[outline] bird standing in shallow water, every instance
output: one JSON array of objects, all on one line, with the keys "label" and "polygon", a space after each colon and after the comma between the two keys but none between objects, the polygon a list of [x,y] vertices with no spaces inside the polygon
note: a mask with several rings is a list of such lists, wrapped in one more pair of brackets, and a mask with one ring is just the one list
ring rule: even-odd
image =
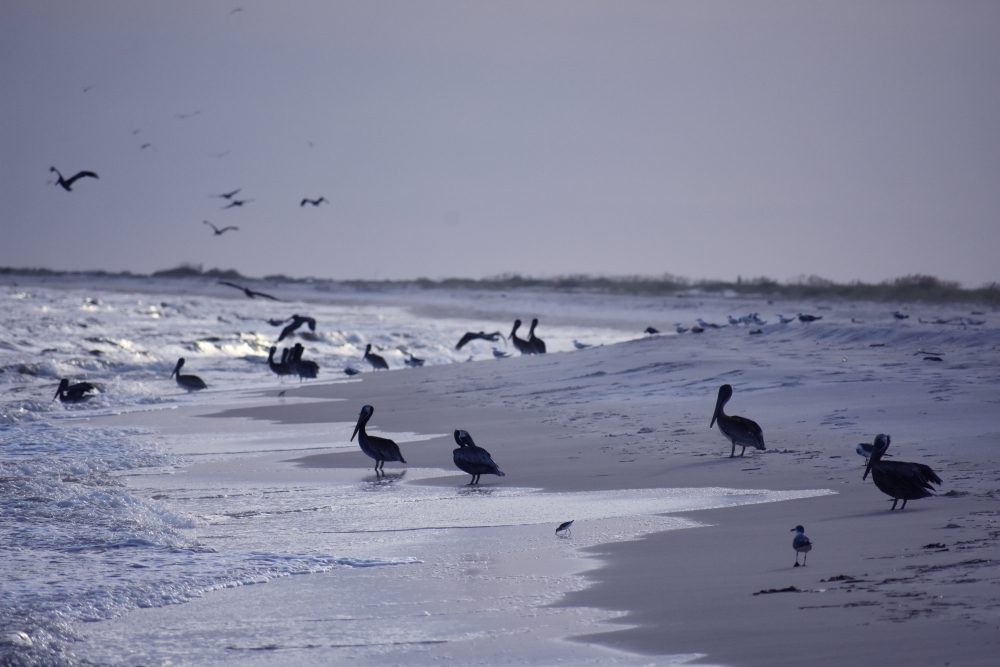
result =
[{"label": "bird standing in shallow water", "polygon": [[87,393],[95,389],[94,385],[88,382],[83,382],[70,385],[69,379],[62,379],[54,396],[53,401],[57,398],[63,403],[77,403],[90,399],[94,395]]},{"label": "bird standing in shallow water", "polygon": [[201,378],[195,375],[183,375],[179,373],[185,362],[185,358],[180,358],[177,362],[171,374],[172,377],[176,376],[176,381],[179,386],[186,389],[190,392],[205,389],[208,387]]},{"label": "bird standing in shallow water", "polygon": [[367,344],[364,356],[364,360],[371,364],[375,370],[381,370],[379,369],[389,370],[388,364],[382,356],[375,354],[371,352],[372,344]]},{"label": "bird standing in shallow water", "polygon": [[804,554],[802,566],[804,566],[806,562],[808,552],[811,551],[812,547],[811,541],[805,536],[803,526],[799,525],[791,530],[797,533],[793,540],[793,547],[796,552],[796,559],[794,567],[799,567],[798,556],[799,553]]},{"label": "bird standing in shallow water", "polygon": [[710,424],[710,428],[718,421],[720,430],[732,443],[731,459],[735,455],[735,446],[740,445],[743,449],[740,457],[744,455],[746,447],[750,446],[760,450],[766,450],[761,428],[756,422],[743,417],[726,415],[723,408],[733,395],[733,390],[730,384],[725,384],[720,387],[715,410]]},{"label": "bird standing in shallow water", "polygon": [[916,463],[899,461],[881,461],[890,444],[890,436],[882,434],[876,436],[863,479],[871,472],[875,485],[884,493],[894,499],[891,510],[895,510],[898,500],[904,500],[900,510],[905,509],[907,500],[914,500],[932,496],[933,484],[939,485],[943,482],[928,465]]},{"label": "bird standing in shallow water", "polygon": [[365,405],[361,410],[357,424],[351,439],[351,442],[358,435],[360,449],[368,456],[376,461],[375,470],[377,476],[384,473],[383,469],[385,461],[397,461],[406,464],[402,456],[398,446],[395,442],[389,439],[368,435],[365,428],[375,409],[370,405]]},{"label": "bird standing in shallow water", "polygon": [[575,520],[571,520],[561,523],[556,529],[555,534],[560,536],[560,533],[567,535],[571,533],[571,527]]},{"label": "bird standing in shallow water", "polygon": [[546,354],[546,346],[543,340],[535,336],[535,330],[539,322],[537,318],[532,320],[529,332],[528,343],[534,346],[536,354]]},{"label": "bird standing in shallow water", "polygon": [[453,450],[453,462],[461,470],[473,476],[469,485],[479,484],[479,479],[482,474],[493,474],[501,477],[506,476],[492,459],[488,451],[480,447],[476,446],[469,433],[464,430],[455,430],[454,435],[455,440],[460,448]]}]

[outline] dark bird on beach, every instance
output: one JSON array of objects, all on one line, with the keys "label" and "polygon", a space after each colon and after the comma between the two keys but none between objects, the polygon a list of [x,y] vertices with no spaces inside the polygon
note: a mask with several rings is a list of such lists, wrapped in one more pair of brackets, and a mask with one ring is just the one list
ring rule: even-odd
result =
[{"label": "dark bird on beach", "polygon": [[397,461],[405,464],[398,445],[390,439],[367,435],[365,428],[375,409],[370,405],[365,405],[361,410],[357,424],[351,439],[351,442],[358,435],[360,449],[368,456],[376,461],[375,469],[377,476],[384,473],[383,468],[386,461]]},{"label": "dark bird on beach", "polygon": [[72,185],[81,178],[86,177],[90,177],[96,179],[100,178],[95,172],[89,171],[80,171],[68,179],[65,179],[56,167],[50,166],[50,172],[56,173],[58,177],[56,184],[64,188],[68,192],[72,192]]},{"label": "dark bird on beach", "polygon": [[272,346],[269,351],[267,363],[271,371],[280,376],[295,374],[295,369],[288,362],[288,351],[287,347],[282,355],[282,359],[279,363],[274,361],[274,355],[277,349],[276,346]]},{"label": "dark bird on beach", "polygon": [[699,326],[694,326],[691,328],[691,332],[696,334],[704,332],[704,328],[703,328]]},{"label": "dark bird on beach", "polygon": [[568,534],[571,533],[571,527],[575,520],[571,520],[561,523],[556,529],[555,534],[558,535],[562,533]]},{"label": "dark bird on beach", "polygon": [[426,361],[424,359],[416,358],[411,352],[408,359],[404,360],[405,365],[416,368],[417,367],[422,367]]},{"label": "dark bird on beach", "polygon": [[756,422],[743,417],[726,415],[723,408],[733,395],[733,389],[730,384],[725,384],[720,387],[716,407],[710,424],[710,428],[718,421],[720,431],[732,442],[731,459],[734,455],[736,445],[742,446],[741,458],[744,454],[747,446],[762,450],[766,449],[761,428]]},{"label": "dark bird on beach", "polygon": [[899,461],[885,461],[881,460],[890,444],[890,437],[882,433],[876,436],[863,479],[871,472],[875,486],[894,500],[891,510],[895,510],[898,500],[904,500],[900,510],[905,509],[907,500],[914,500],[932,496],[933,485],[939,485],[943,482],[928,465],[916,463]]},{"label": "dark bird on beach", "polygon": [[186,389],[190,392],[207,388],[207,386],[201,378],[195,375],[183,375],[179,372],[185,363],[185,358],[180,358],[177,362],[171,374],[172,377],[176,376],[176,381],[179,386]]},{"label": "dark bird on beach", "polygon": [[315,361],[302,359],[304,348],[301,343],[296,343],[289,356],[288,361],[294,372],[302,379],[313,379],[318,376],[319,366]]},{"label": "dark bird on beach", "polygon": [[902,313],[898,311],[894,311],[892,314],[894,318],[899,320],[908,319],[910,315]]},{"label": "dark bird on beach", "polygon": [[480,447],[476,446],[469,433],[464,430],[454,430],[454,439],[460,448],[453,450],[453,459],[457,468],[473,476],[469,485],[479,484],[481,474],[493,474],[501,477],[505,476],[491,457],[488,451]]},{"label": "dark bird on beach", "polygon": [[313,199],[303,198],[300,203],[300,207],[304,207],[307,203],[317,207],[323,202],[330,203],[322,196],[317,199]]},{"label": "dark bird on beach", "polygon": [[245,203],[249,203],[255,201],[252,199],[242,200],[236,199],[232,199],[228,205],[223,207],[222,211],[228,209],[235,207],[242,207]]},{"label": "dark bird on beach", "polygon": [[250,288],[226,281],[219,281],[220,284],[226,285],[243,291],[247,297],[252,299],[258,296],[277,301],[279,301],[278,298],[265,293],[252,290]]},{"label": "dark bird on beach", "polygon": [[514,323],[512,331],[508,338],[513,341],[514,346],[522,355],[531,354],[535,354],[537,351],[534,345],[528,341],[517,337],[516,333],[521,324],[521,319],[516,319]]},{"label": "dark bird on beach", "polygon": [[229,200],[237,194],[242,191],[242,187],[227,193],[217,194],[213,195],[209,195],[210,197],[219,198],[223,198]]},{"label": "dark bird on beach", "polygon": [[360,371],[351,367],[345,367],[344,372],[347,376],[352,376],[356,375],[360,373]]},{"label": "dark bird on beach", "polygon": [[660,333],[659,330],[658,330],[651,326],[648,326],[643,332],[649,335],[655,335]]},{"label": "dark bird on beach", "polygon": [[277,326],[291,320],[291,323],[284,328],[279,336],[278,341],[279,342],[296,331],[300,327],[304,324],[308,325],[309,329],[314,332],[316,328],[316,322],[314,318],[307,316],[301,316],[294,313],[291,317],[281,321],[269,320],[272,325]]},{"label": "dark bird on beach", "polygon": [[88,393],[96,389],[94,385],[88,382],[82,382],[71,385],[68,379],[62,379],[54,396],[53,401],[57,398],[63,403],[78,403],[89,399],[94,396]]},{"label": "dark bird on beach", "polygon": [[371,352],[372,344],[367,344],[364,356],[364,360],[371,364],[375,370],[388,370],[389,368],[388,364],[382,356],[375,354]]},{"label": "dark bird on beach", "polygon": [[798,557],[799,553],[803,553],[803,561],[801,565],[805,566],[808,552],[813,548],[811,542],[805,534],[803,526],[799,525],[790,530],[796,532],[796,536],[793,539],[793,547],[796,552],[796,559],[794,567],[799,567]]},{"label": "dark bird on beach", "polygon": [[546,354],[546,347],[544,341],[536,336],[534,332],[539,322],[537,318],[533,318],[529,331],[528,343],[533,345],[537,354]]},{"label": "dark bird on beach", "polygon": [[461,350],[463,346],[473,340],[484,340],[494,342],[502,339],[502,333],[498,331],[488,334],[487,334],[482,331],[478,332],[469,332],[465,333],[455,347],[456,350]]},{"label": "dark bird on beach", "polygon": [[209,221],[203,219],[203,223],[211,227],[214,231],[214,235],[219,236],[230,230],[239,231],[239,226],[227,226],[220,229],[213,224]]},{"label": "dark bird on beach", "polygon": [[799,320],[804,323],[813,322],[823,318],[821,316],[816,316],[809,314],[805,314],[799,313],[797,316]]}]

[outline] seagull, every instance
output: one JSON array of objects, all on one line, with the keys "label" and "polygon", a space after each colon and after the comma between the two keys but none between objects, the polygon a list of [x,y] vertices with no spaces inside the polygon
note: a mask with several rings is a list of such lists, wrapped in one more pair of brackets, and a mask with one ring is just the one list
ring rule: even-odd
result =
[{"label": "seagull", "polygon": [[706,322],[702,319],[698,318],[698,322],[700,326],[704,329],[711,328],[717,328],[715,329],[721,328],[721,325]]},{"label": "seagull", "polygon": [[193,375],[183,375],[179,373],[185,362],[185,358],[180,358],[177,362],[175,367],[171,373],[171,377],[176,376],[176,381],[179,386],[186,389],[190,392],[207,388],[207,386],[200,377]]},{"label": "seagull", "polygon": [[570,534],[571,532],[571,527],[575,520],[571,520],[561,523],[556,529],[555,534],[558,535],[561,533]]},{"label": "seagull", "polygon": [[521,339],[516,336],[516,331],[521,325],[521,319],[516,319],[511,333],[508,338],[513,341],[513,344],[522,355],[538,353],[533,344],[527,340]]},{"label": "seagull", "polygon": [[573,344],[576,349],[585,349],[591,347],[591,345],[589,344],[582,343],[574,339]]},{"label": "seagull", "polygon": [[375,370],[383,369],[385,370],[389,370],[388,364],[382,356],[375,354],[371,352],[372,344],[368,343],[366,349],[364,356],[364,360],[371,364]]},{"label": "seagull", "polygon": [[750,317],[753,322],[759,325],[763,325],[767,324],[767,320],[761,320],[758,313],[754,312]]},{"label": "seagull", "polygon": [[64,179],[62,175],[56,167],[51,166],[49,171],[55,173],[59,176],[56,184],[63,187],[68,192],[72,192],[72,185],[79,179],[85,177],[91,177],[95,179],[99,178],[95,172],[89,171],[81,171],[77,173],[69,179]]},{"label": "seagull", "polygon": [[68,379],[62,379],[54,396],[53,401],[57,398],[63,403],[78,403],[89,399],[94,396],[88,393],[95,389],[94,385],[88,382],[83,382],[74,384],[70,384]]},{"label": "seagull", "polygon": [[420,367],[424,365],[425,361],[424,359],[416,358],[411,352],[409,355],[409,359],[404,360],[404,364],[411,367]]},{"label": "seagull", "polygon": [[535,336],[534,331],[538,324],[538,319],[534,318],[532,321],[529,332],[528,343],[534,346],[536,354],[546,354],[546,347],[543,340]]},{"label": "seagull", "polygon": [[676,331],[678,334],[682,334],[688,331],[688,329],[684,327],[680,324],[676,324]]},{"label": "seagull", "polygon": [[230,286],[243,291],[247,297],[252,299],[258,296],[277,301],[281,301],[278,298],[265,293],[252,290],[250,288],[226,281],[219,281],[219,284]]},{"label": "seagull", "polygon": [[493,356],[498,359],[508,358],[512,355],[504,351],[500,351],[495,346],[492,350]]},{"label": "seagull", "polygon": [[811,541],[805,536],[803,526],[799,525],[790,530],[796,532],[796,536],[793,539],[793,547],[796,552],[796,561],[794,567],[799,567],[798,556],[799,553],[804,553],[802,566],[806,565],[807,554],[812,548]]},{"label": "seagull", "polygon": [[780,314],[777,315],[777,316],[781,324],[787,324],[792,322],[795,321],[795,317],[789,318],[787,318]]},{"label": "seagull", "polygon": [[215,235],[220,236],[227,231],[231,230],[238,231],[240,227],[234,226],[227,226],[220,229],[210,222],[206,220],[203,220],[203,223],[210,226],[213,230]]},{"label": "seagull", "polygon": [[242,187],[232,191],[231,192],[213,195],[208,196],[218,198],[223,198],[229,200],[237,194],[242,191]]},{"label": "seagull", "polygon": [[355,436],[359,436],[359,446],[365,454],[376,461],[375,470],[377,476],[384,473],[381,469],[386,461],[397,461],[406,464],[402,456],[398,446],[395,442],[389,439],[368,435],[365,428],[375,409],[370,405],[365,405],[361,410],[357,424],[351,439],[352,442]]},{"label": "seagull", "polygon": [[644,331],[645,334],[651,335],[655,335],[660,333],[658,330],[651,326],[648,326]]},{"label": "seagull", "polygon": [[728,321],[730,325],[737,326],[743,323],[744,323],[743,318],[738,319],[733,317],[730,315],[731,316],[726,316],[728,317]]},{"label": "seagull", "polygon": [[469,486],[479,483],[480,475],[485,474],[493,474],[501,477],[505,476],[491,457],[488,451],[480,447],[476,446],[469,433],[464,430],[454,430],[454,439],[460,448],[453,450],[453,460],[457,468],[473,476]]},{"label": "seagull", "polygon": [[900,510],[905,509],[906,502],[932,496],[932,485],[939,485],[943,482],[928,465],[916,463],[899,461],[885,461],[881,460],[890,444],[890,436],[880,433],[875,439],[872,452],[867,464],[863,479],[871,472],[876,487],[887,495],[893,498],[893,505],[890,511],[895,510],[898,500],[904,500]]},{"label": "seagull", "polygon": [[807,323],[822,319],[822,316],[816,316],[809,314],[805,314],[799,313],[797,316],[799,320],[804,323]]},{"label": "seagull", "polygon": [[277,322],[274,320],[269,320],[272,325],[277,326],[289,320],[293,320],[282,330],[277,342],[281,342],[285,338],[293,333],[304,324],[307,324],[310,330],[315,332],[316,327],[316,323],[314,318],[307,316],[301,316],[297,314],[293,314],[290,318]]},{"label": "seagull", "polygon": [[478,332],[469,332],[465,333],[455,347],[456,350],[460,350],[465,345],[471,341],[479,339],[494,342],[502,339],[502,333],[498,331],[490,334],[487,334],[482,331]]},{"label": "seagull", "polygon": [[300,207],[304,207],[308,203],[314,206],[314,207],[318,207],[322,202],[330,203],[322,196],[317,199],[313,199],[303,198],[300,203]]},{"label": "seagull", "polygon": [[245,203],[249,203],[255,201],[252,199],[242,200],[236,199],[232,199],[229,204],[220,210],[224,210],[235,207],[242,207]]},{"label": "seagull", "polygon": [[744,417],[726,415],[723,408],[733,395],[733,390],[730,384],[725,384],[720,387],[715,410],[710,425],[710,429],[718,420],[720,432],[732,442],[731,458],[734,457],[735,447],[738,443],[742,447],[741,458],[744,454],[746,447],[750,446],[760,450],[766,449],[761,429],[757,423]]}]

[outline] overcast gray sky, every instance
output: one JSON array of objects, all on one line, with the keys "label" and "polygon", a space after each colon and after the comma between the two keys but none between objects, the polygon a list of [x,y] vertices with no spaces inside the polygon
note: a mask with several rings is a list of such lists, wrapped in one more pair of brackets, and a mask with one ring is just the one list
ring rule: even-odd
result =
[{"label": "overcast gray sky", "polygon": [[[824,276],[836,280],[877,280],[923,272],[974,286],[1000,279],[1000,8],[997,2],[452,2],[267,2],[11,2],[0,1],[0,266],[150,271],[190,262],[260,274],[345,278],[481,277],[510,271],[545,277],[564,273],[680,275],[696,278]],[[48,183],[52,164],[68,175],[89,168],[101,177],[77,182],[71,194]],[[253,202],[228,211],[208,195],[237,189]],[[214,238],[203,220],[239,229]],[[300,208],[300,198],[320,196],[331,203]]]}]

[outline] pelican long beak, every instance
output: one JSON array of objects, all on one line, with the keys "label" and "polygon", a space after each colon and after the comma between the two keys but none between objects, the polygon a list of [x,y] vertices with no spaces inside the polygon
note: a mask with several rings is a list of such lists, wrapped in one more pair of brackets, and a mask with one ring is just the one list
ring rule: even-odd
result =
[{"label": "pelican long beak", "polygon": [[62,389],[62,387],[60,387],[56,392],[52,400],[56,400],[59,396]]},{"label": "pelican long beak", "polygon": [[362,415],[359,419],[354,430],[354,432],[351,437],[350,441],[353,442],[354,437],[357,436],[362,424],[363,414]]},{"label": "pelican long beak", "polygon": [[875,457],[873,456],[869,458],[867,466],[862,479],[865,480],[871,470],[872,466],[875,461]]},{"label": "pelican long beak", "polygon": [[717,403],[710,423],[710,428],[712,428],[717,419],[720,410],[722,405],[721,397],[717,399]]}]

